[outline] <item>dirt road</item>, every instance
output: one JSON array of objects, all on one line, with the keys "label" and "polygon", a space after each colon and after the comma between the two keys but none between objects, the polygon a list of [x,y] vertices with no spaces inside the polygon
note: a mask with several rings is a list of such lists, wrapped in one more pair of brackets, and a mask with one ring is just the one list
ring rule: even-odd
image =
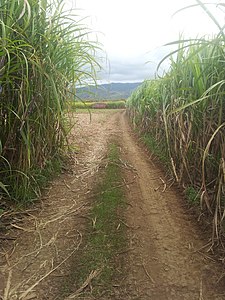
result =
[{"label": "dirt road", "polygon": [[[136,182],[131,184],[127,193],[127,197],[132,205],[128,207],[127,215],[128,223],[134,230],[130,232],[130,246],[132,250],[129,258],[133,263],[130,269],[130,279],[131,293],[123,299],[149,299],[156,300],[185,299],[189,300],[194,299],[225,299],[225,294],[222,289],[220,291],[216,283],[221,271],[217,266],[203,250],[207,240],[201,237],[202,233],[196,225],[194,218],[189,216],[184,204],[184,200],[174,187],[167,188],[166,181],[162,172],[139,146],[128,125],[124,114],[120,120],[120,127],[122,130],[122,140],[124,156],[127,160],[136,170],[137,178]],[[126,172],[125,176],[127,181],[131,180],[133,173]],[[136,286],[136,292],[131,296],[132,291],[134,292],[133,286]]]},{"label": "dirt road", "polygon": [[119,286],[115,286],[114,297],[110,299],[171,300],[220,300],[225,299],[223,273],[220,265],[211,258],[203,246],[208,242],[195,222],[193,217],[188,215],[184,205],[184,200],[174,187],[169,188],[162,172],[154,163],[135,137],[128,124],[125,112],[121,111],[104,111],[93,113],[91,124],[88,114],[77,114],[76,119],[76,125],[70,139],[74,146],[73,161],[70,169],[55,179],[44,194],[40,202],[35,204],[19,218],[13,215],[13,224],[8,229],[1,246],[0,261],[1,270],[0,279],[0,294],[3,300],[19,299],[24,300],[50,300],[63,299],[59,296],[62,286],[62,282],[66,280],[72,259],[83,240],[85,233],[85,225],[84,218],[90,206],[90,195],[93,187],[98,181],[98,169],[107,151],[107,143],[113,138],[117,140],[121,147],[121,159],[124,165],[123,173],[126,184],[126,196],[128,205],[125,212],[127,231],[129,239],[129,247],[124,255],[126,263],[124,267],[124,279]]}]

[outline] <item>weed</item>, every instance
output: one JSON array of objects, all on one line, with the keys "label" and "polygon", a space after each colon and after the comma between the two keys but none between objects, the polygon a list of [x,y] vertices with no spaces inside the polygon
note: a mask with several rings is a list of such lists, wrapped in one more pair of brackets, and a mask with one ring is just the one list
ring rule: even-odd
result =
[{"label": "weed", "polygon": [[169,166],[169,158],[167,149],[165,147],[164,148],[165,144],[157,142],[152,135],[148,133],[149,134],[144,134],[141,138],[145,144],[156,157],[163,163],[167,166]]},{"label": "weed", "polygon": [[199,193],[194,187],[190,186],[185,189],[185,194],[189,202],[193,204],[199,204],[200,199],[199,194]]}]

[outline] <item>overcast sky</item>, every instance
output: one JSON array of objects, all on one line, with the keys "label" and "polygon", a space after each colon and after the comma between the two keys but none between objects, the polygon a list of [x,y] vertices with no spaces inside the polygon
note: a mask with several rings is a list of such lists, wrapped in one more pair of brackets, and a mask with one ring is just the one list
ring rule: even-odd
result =
[{"label": "overcast sky", "polygon": [[[150,78],[154,75],[158,63],[171,49],[162,45],[178,39],[179,33],[183,33],[187,37],[194,37],[198,36],[209,35],[218,31],[213,23],[202,9],[196,7],[184,10],[174,15],[176,11],[191,4],[196,4],[195,0],[118,0],[71,0],[75,8],[79,8],[79,15],[88,17],[84,21],[94,33],[98,40],[102,43],[102,47],[108,60],[103,62],[104,72],[98,75],[103,82],[130,82],[141,81]],[[209,7],[212,12],[216,14],[220,22],[224,22],[225,13],[221,6],[211,5]],[[218,3],[218,1],[211,0],[210,3]]]}]

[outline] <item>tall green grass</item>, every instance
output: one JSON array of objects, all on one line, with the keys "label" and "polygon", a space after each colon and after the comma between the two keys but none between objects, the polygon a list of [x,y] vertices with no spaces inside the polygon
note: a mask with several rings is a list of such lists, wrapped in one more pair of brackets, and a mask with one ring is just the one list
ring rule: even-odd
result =
[{"label": "tall green grass", "polygon": [[39,181],[40,175],[48,166],[58,162],[60,158],[65,145],[65,137],[63,108],[71,92],[71,87],[75,82],[82,81],[90,77],[95,77],[95,68],[97,63],[94,57],[96,44],[88,41],[88,32],[81,24],[78,17],[71,11],[65,11],[63,0],[54,1],[40,0],[2,0],[0,6],[0,36],[1,40],[0,47],[0,197],[7,194],[16,201],[26,201],[38,195],[40,186]]},{"label": "tall green grass", "polygon": [[[225,38],[222,27],[218,23],[220,33],[211,39],[198,39],[186,41],[178,40],[178,49],[176,55],[170,55],[171,68],[162,78],[145,82],[141,87],[136,90],[128,100],[127,105],[130,116],[135,126],[141,127],[143,131],[151,136],[160,147],[170,164],[171,169],[176,180],[187,189],[193,188],[196,192],[196,199],[199,199],[199,204],[204,213],[212,215],[212,241],[218,240],[224,235],[225,223],[225,101]],[[201,1],[197,1],[199,6],[203,8],[215,23],[215,18]]]}]

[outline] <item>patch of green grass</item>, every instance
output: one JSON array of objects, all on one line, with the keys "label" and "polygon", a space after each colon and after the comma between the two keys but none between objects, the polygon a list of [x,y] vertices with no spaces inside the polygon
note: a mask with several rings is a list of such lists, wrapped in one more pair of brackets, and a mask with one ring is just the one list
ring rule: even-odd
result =
[{"label": "patch of green grass", "polygon": [[99,298],[103,292],[112,290],[113,279],[119,276],[118,271],[119,270],[117,253],[126,247],[125,228],[121,221],[122,210],[125,205],[123,190],[121,186],[123,183],[118,159],[119,157],[118,148],[115,144],[111,144],[109,150],[108,159],[108,163],[105,169],[100,183],[95,192],[97,195],[94,199],[94,205],[89,216],[90,220],[92,220],[89,224],[87,229],[88,233],[84,248],[81,250],[80,257],[75,259],[76,268],[71,272],[70,283],[67,281],[67,288],[65,287],[68,293],[69,286],[75,284],[78,289],[88,277],[92,270],[101,270],[100,274],[92,283],[92,294]]},{"label": "patch of green grass", "polygon": [[63,164],[63,158],[59,159],[59,158],[55,159],[54,159],[47,161],[45,167],[42,169],[40,169],[34,170],[34,177],[36,178],[36,182],[37,180],[39,186],[44,187],[45,187],[52,178],[61,172]]},{"label": "patch of green grass", "polygon": [[[125,100],[119,100],[121,101],[116,100],[112,101],[109,100],[105,101],[69,101],[67,104],[67,108],[69,108],[69,110],[75,110],[86,109],[84,110],[94,109],[94,110],[98,109],[102,110],[103,109],[125,109]],[[103,107],[98,107],[101,106]]]},{"label": "patch of green grass", "polygon": [[52,159],[45,162],[45,166],[41,168],[34,168],[30,170],[27,174],[21,172],[19,175],[15,172],[11,172],[8,176],[8,181],[12,188],[10,197],[14,200],[17,205],[22,207],[28,205],[39,197],[42,189],[46,187],[50,181],[58,174],[61,172],[64,163],[66,163],[66,157],[57,157]]},{"label": "patch of green grass", "polygon": [[149,133],[142,136],[142,139],[145,144],[150,150],[161,162],[167,166],[169,166],[169,157],[168,152],[166,147],[163,143],[159,144],[155,139],[156,138],[152,137]]},{"label": "patch of green grass", "polygon": [[187,187],[185,190],[185,194],[188,201],[192,204],[197,204],[195,203],[199,204],[200,200],[199,192],[193,187],[191,186]]}]

